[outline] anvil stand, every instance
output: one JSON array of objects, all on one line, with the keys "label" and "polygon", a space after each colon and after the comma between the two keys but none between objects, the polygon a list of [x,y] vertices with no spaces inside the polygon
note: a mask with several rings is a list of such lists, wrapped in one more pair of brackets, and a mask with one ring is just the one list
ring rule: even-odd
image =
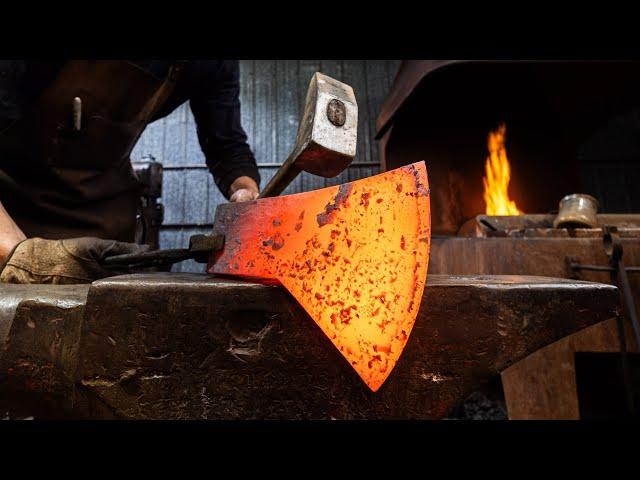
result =
[{"label": "anvil stand", "polygon": [[[620,298],[626,318],[630,321],[636,341],[636,345],[640,345],[640,327],[631,287],[627,274],[640,272],[640,267],[626,267],[623,262],[623,246],[617,231],[617,227],[604,225],[603,230],[603,246],[609,261],[609,266],[593,265],[576,263],[570,256],[566,260],[573,277],[577,279],[579,271],[606,271],[610,273],[611,283],[620,289]],[[624,324],[624,317],[617,315],[616,322],[620,345],[620,356],[626,393],[627,407],[631,416],[637,419],[638,392],[634,388],[629,362]]]}]

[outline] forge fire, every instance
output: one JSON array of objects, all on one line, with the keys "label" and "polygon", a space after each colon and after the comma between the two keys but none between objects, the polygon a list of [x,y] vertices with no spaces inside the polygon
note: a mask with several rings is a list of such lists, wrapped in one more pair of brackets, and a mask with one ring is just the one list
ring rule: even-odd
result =
[{"label": "forge fire", "polygon": [[522,214],[514,201],[509,198],[509,185],[511,177],[511,169],[507,155],[506,144],[506,124],[501,124],[496,130],[488,133],[488,148],[489,154],[486,160],[485,167],[485,177],[483,178],[484,190],[484,198],[486,205],[486,215],[518,215]]}]

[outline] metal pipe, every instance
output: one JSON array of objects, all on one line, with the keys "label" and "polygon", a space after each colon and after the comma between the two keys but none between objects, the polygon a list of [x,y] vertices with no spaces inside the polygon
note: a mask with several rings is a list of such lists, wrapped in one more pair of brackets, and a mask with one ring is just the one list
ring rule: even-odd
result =
[{"label": "metal pipe", "polygon": [[621,363],[623,374],[627,404],[627,405],[632,416],[635,417],[636,413],[633,389],[631,375],[627,353],[626,338],[624,327],[623,317],[619,314],[616,314],[616,322],[619,340],[621,359]]},{"label": "metal pipe", "polygon": [[[604,266],[587,264],[583,264],[571,263],[569,267],[573,270],[586,270],[593,271],[614,272],[615,270],[612,266]],[[640,272],[640,267],[625,267],[625,271],[628,273],[635,273]]]},{"label": "metal pipe", "polygon": [[80,131],[81,127],[82,117],[82,101],[80,97],[75,97],[73,100],[73,129],[76,131]]},{"label": "metal pipe", "polygon": [[640,349],[640,327],[631,288],[626,270],[623,264],[622,259],[618,259],[617,266],[617,274],[621,288],[626,312],[631,322],[637,345]]}]

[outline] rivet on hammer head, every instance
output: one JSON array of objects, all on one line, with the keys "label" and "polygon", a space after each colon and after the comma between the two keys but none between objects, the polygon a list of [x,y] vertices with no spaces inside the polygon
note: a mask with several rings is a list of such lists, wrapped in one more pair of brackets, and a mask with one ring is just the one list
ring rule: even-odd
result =
[{"label": "rivet on hammer head", "polygon": [[328,103],[327,110],[327,117],[331,123],[337,126],[344,126],[346,119],[346,108],[343,102],[337,99],[333,99]]}]

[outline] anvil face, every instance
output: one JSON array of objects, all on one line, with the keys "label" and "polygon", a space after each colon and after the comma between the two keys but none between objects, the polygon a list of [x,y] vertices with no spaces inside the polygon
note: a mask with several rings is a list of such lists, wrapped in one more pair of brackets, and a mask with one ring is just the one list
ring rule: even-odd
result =
[{"label": "anvil face", "polygon": [[213,234],[225,234],[225,246],[208,272],[277,280],[284,285],[319,326],[370,388],[375,391],[381,386],[396,364],[408,339],[420,306],[426,278],[429,257],[430,223],[429,189],[424,161],[375,176],[334,187],[282,197],[268,198],[249,203],[221,206],[217,209]]}]

